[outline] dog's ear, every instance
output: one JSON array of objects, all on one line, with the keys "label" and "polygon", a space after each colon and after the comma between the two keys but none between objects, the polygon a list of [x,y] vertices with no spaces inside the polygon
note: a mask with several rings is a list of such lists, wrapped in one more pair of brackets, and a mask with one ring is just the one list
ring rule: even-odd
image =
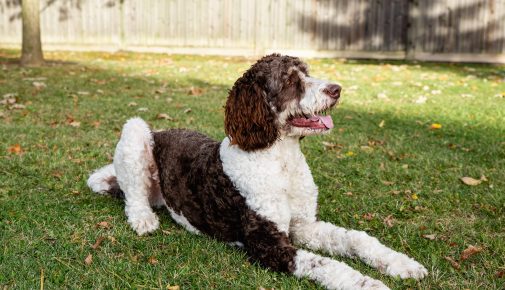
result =
[{"label": "dog's ear", "polygon": [[230,92],[226,103],[225,114],[225,131],[231,140],[231,144],[236,144],[243,150],[248,151],[252,151],[269,147],[274,143],[279,136],[275,115],[267,100],[267,93],[257,84],[240,78],[235,84]]}]

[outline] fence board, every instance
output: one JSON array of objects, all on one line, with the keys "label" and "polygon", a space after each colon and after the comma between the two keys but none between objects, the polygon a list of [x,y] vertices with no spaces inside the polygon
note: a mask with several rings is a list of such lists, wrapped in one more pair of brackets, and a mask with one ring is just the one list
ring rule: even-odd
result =
[{"label": "fence board", "polygon": [[[426,59],[432,53],[437,59],[445,55],[461,55],[466,59],[474,53],[480,61],[485,55],[500,56],[505,54],[505,0],[450,0],[446,1],[426,0],[295,0],[122,0],[96,1],[89,0],[63,1],[41,0],[41,20],[42,40],[45,46],[108,47],[119,49],[162,48],[190,48],[213,51],[239,50],[259,54],[273,50],[312,51],[323,54],[360,55],[376,56],[380,53],[393,56],[406,55],[413,60],[419,57]],[[21,40],[20,0],[0,0],[0,45],[19,45]]]}]

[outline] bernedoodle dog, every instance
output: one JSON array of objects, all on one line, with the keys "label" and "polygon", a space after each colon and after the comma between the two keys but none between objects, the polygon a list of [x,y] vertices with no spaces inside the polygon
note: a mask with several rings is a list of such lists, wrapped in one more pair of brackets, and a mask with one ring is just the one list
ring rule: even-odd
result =
[{"label": "bernedoodle dog", "polygon": [[160,224],[151,207],[166,206],[175,221],[192,233],[206,235],[243,248],[252,260],[272,270],[291,273],[298,277],[307,277],[320,283],[330,289],[389,289],[382,282],[363,275],[344,263],[296,247],[296,245],[334,255],[359,258],[369,265],[388,275],[418,279],[427,275],[427,271],[422,265],[405,255],[388,248],[364,232],[345,229],[317,219],[317,204],[318,190],[300,147],[300,139],[306,136],[328,133],[333,126],[332,117],[321,115],[336,104],[340,96],[341,86],[308,76],[307,65],[297,58],[272,54],[259,60],[236,81],[228,96],[225,111],[225,130],[227,137],[220,143],[200,133],[181,129],[153,132],[141,118],[132,118],[125,124],[111,164],[99,169],[89,177],[88,185],[95,192],[124,197],[128,223],[140,235],[155,231]]}]

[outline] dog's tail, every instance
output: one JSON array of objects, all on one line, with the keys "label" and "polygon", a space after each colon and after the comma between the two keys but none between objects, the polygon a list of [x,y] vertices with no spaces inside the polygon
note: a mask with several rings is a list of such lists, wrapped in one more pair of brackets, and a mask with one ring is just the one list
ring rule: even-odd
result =
[{"label": "dog's tail", "polygon": [[95,192],[99,194],[107,194],[115,198],[124,199],[124,192],[121,190],[117,181],[115,170],[113,164],[109,164],[97,170],[91,174],[87,181],[87,185]]}]

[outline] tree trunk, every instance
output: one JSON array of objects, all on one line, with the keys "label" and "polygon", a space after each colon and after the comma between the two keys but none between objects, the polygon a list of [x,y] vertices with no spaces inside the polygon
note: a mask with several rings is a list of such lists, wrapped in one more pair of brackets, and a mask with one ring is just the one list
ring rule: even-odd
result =
[{"label": "tree trunk", "polygon": [[22,47],[21,66],[41,66],[44,62],[41,45],[40,22],[40,17],[39,0],[22,0]]}]

